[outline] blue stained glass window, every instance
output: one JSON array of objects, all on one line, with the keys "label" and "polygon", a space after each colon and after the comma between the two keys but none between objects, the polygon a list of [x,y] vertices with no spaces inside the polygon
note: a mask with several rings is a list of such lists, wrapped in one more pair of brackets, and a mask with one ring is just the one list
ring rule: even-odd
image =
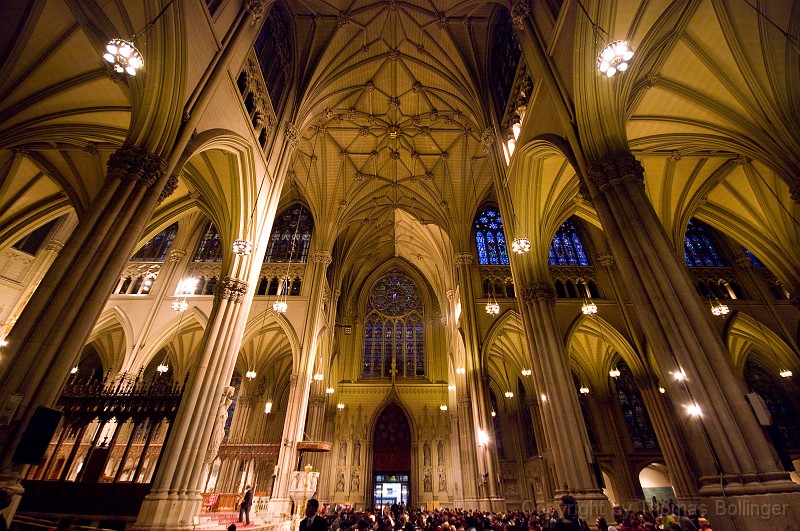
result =
[{"label": "blue stained glass window", "polygon": [[657,449],[658,445],[655,434],[641,395],[636,385],[632,372],[629,367],[623,360],[616,365],[621,375],[615,379],[615,385],[620,404],[627,427],[628,435],[635,449]]},{"label": "blue stained glass window", "polygon": [[413,280],[397,268],[393,268],[378,280],[371,288],[366,307],[365,330],[362,371],[362,377],[391,377],[392,362],[394,358],[398,378],[425,375],[423,310],[423,304],[416,285]]},{"label": "blue stained glass window", "polygon": [[218,262],[222,261],[222,250],[221,239],[217,229],[213,223],[209,222],[200,241],[196,252],[193,259],[194,262]]},{"label": "blue stained glass window", "polygon": [[306,263],[313,229],[313,219],[309,210],[300,204],[296,204],[282,211],[275,219],[270,237],[269,246],[266,257],[265,262],[278,263],[292,262],[297,263]]},{"label": "blue stained glass window", "polygon": [[726,264],[709,234],[709,229],[695,220],[690,220],[685,234],[684,257],[688,267],[726,267]]},{"label": "blue stained glass window", "polygon": [[178,223],[174,223],[159,233],[143,245],[132,257],[130,261],[147,262],[164,262],[168,250],[177,232],[178,227]]},{"label": "blue stained glass window", "polygon": [[577,229],[574,223],[569,219],[563,223],[554,236],[550,248],[548,256],[548,265],[555,266],[567,265],[572,266],[589,266],[590,264],[583,244]]},{"label": "blue stained glass window", "polygon": [[743,248],[744,253],[749,257],[753,266],[754,267],[758,268],[762,268],[764,267],[762,262],[751,252],[746,248]]},{"label": "blue stained glass window", "polygon": [[476,233],[476,244],[478,256],[478,261],[480,265],[509,265],[509,260],[503,228],[503,221],[498,211],[493,208],[489,207],[480,212],[476,217],[474,225]]}]

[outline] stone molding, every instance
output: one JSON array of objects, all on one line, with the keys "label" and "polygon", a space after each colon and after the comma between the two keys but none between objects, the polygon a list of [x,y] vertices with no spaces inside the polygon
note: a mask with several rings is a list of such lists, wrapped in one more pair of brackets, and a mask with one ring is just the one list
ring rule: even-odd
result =
[{"label": "stone molding", "polygon": [[742,253],[737,255],[733,257],[734,264],[738,267],[746,269],[752,267],[752,261],[747,254]]},{"label": "stone molding", "polygon": [[640,183],[644,182],[644,170],[642,164],[629,151],[620,151],[598,160],[590,164],[587,170],[587,177],[600,191],[604,191],[609,187],[629,180]]},{"label": "stone molding", "polygon": [[217,286],[215,296],[215,302],[221,299],[229,299],[234,303],[240,303],[243,299],[249,287],[247,282],[231,277],[225,277],[221,278]]},{"label": "stone molding", "polygon": [[483,131],[480,143],[483,152],[489,152],[492,146],[496,140],[496,136],[493,128],[489,127]]},{"label": "stone molding", "polygon": [[266,0],[245,0],[244,7],[247,12],[251,17],[251,24],[254,24],[258,21],[263,17],[266,10]]},{"label": "stone molding", "polygon": [[536,300],[545,300],[553,302],[556,298],[556,292],[551,282],[539,280],[531,282],[523,286],[522,293],[522,298],[526,303],[530,303]]},{"label": "stone molding", "polygon": [[468,266],[472,264],[474,260],[474,255],[470,252],[467,251],[455,253],[453,258],[456,265],[461,266],[465,265]]},{"label": "stone molding", "polygon": [[286,141],[289,147],[293,150],[295,150],[299,148],[300,141],[299,136],[299,132],[297,128],[294,124],[287,123],[285,130]]},{"label": "stone molding", "polygon": [[332,261],[332,256],[331,252],[327,251],[316,251],[312,253],[313,255],[313,259],[315,263],[322,263],[325,267],[329,266]]},{"label": "stone molding", "polygon": [[118,178],[123,181],[132,179],[142,186],[149,187],[156,183],[161,177],[166,169],[166,161],[160,157],[151,153],[145,149],[134,145],[124,145],[110,156],[107,165],[107,173],[109,178]]}]

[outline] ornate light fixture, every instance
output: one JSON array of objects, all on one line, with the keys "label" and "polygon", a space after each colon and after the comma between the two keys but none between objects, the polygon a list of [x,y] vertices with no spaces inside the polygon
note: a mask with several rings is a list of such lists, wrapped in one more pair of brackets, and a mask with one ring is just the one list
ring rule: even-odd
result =
[{"label": "ornate light fixture", "polygon": [[324,377],[322,373],[315,373],[313,376],[313,380],[316,381],[322,381]]},{"label": "ornate light fixture", "polygon": [[270,414],[272,411],[273,403],[271,399],[267,399],[269,400],[265,403],[265,414]]},{"label": "ornate light fixture", "polygon": [[345,408],[345,404],[343,402],[339,402],[337,405],[337,409],[342,410]]},{"label": "ornate light fixture", "polygon": [[252,245],[248,240],[238,239],[233,242],[232,248],[234,253],[238,256],[246,256],[251,254],[252,250]]},{"label": "ornate light fixture", "polygon": [[448,388],[449,391],[456,391],[456,386],[454,385],[449,385]]},{"label": "ornate light fixture", "polygon": [[597,313],[598,309],[597,305],[590,299],[586,300],[585,298],[584,303],[581,307],[581,310],[584,315],[593,315]]},{"label": "ornate light fixture", "polygon": [[494,417],[496,417],[496,413],[494,409],[491,412],[491,416]]},{"label": "ornate light fixture", "polygon": [[507,390],[504,394],[505,397],[511,399],[509,398],[513,398],[514,394],[509,390]]},{"label": "ornate light fixture", "polygon": [[784,369],[780,371],[779,375],[784,378],[788,378],[793,376],[793,372],[791,370],[787,369]]},{"label": "ornate light fixture", "polygon": [[335,390],[333,387],[327,387],[325,391],[327,395],[328,394],[333,394]]},{"label": "ornate light fixture", "polygon": [[711,308],[711,313],[715,316],[723,316],[723,317],[729,313],[729,308],[727,305],[723,304],[715,297],[714,297],[710,304]]},{"label": "ornate light fixture", "polygon": [[165,359],[157,366],[156,370],[159,374],[163,375],[165,373],[169,371],[168,359],[165,355]]},{"label": "ornate light fixture", "polygon": [[174,300],[171,305],[172,310],[173,310],[180,313],[186,311],[188,308],[188,301],[187,301],[184,296],[184,300],[180,301],[181,300]]},{"label": "ornate light fixture", "polygon": [[546,394],[541,394],[541,396],[540,397],[542,402],[547,402],[548,399]]},{"label": "ornate light fixture", "polygon": [[441,404],[439,407],[441,411],[446,411],[448,410],[448,406],[445,404]]},{"label": "ornate light fixture", "polygon": [[531,250],[531,243],[529,239],[525,237],[517,237],[512,242],[512,251],[518,254],[523,254]]},{"label": "ornate light fixture", "polygon": [[466,372],[464,367],[459,367],[456,369],[456,373],[462,375]]},{"label": "ornate light fixture", "polygon": [[671,373],[676,381],[683,381],[687,379],[687,376],[684,370],[681,368],[680,370],[676,371],[675,371]]},{"label": "ornate light fixture", "polygon": [[584,385],[580,387],[579,392],[582,394],[589,394],[590,390],[587,386]]},{"label": "ornate light fixture", "polygon": [[532,373],[531,369],[523,369],[521,372],[522,375],[525,376],[530,376]]},{"label": "ornate light fixture", "polygon": [[133,43],[122,39],[112,39],[107,44],[105,48],[106,52],[102,57],[111,64],[114,70],[119,73],[126,73],[131,76],[135,76],[137,72],[144,64],[142,55],[136,48]]},{"label": "ornate light fixture", "polygon": [[659,386],[658,390],[661,394],[665,394],[666,393],[666,389],[662,386]]},{"label": "ornate light fixture", "polygon": [[521,129],[521,116],[515,113],[511,120],[511,126],[513,134],[515,141],[518,140]]},{"label": "ornate light fixture", "polygon": [[494,292],[493,288],[489,299],[487,302],[485,309],[488,314],[494,316],[498,315],[500,311],[500,307],[497,301],[494,296]]},{"label": "ornate light fixture", "polygon": [[615,367],[609,371],[609,376],[616,379],[617,378],[621,375],[620,371]]},{"label": "ornate light fixture", "polygon": [[275,312],[280,314],[285,312],[289,308],[288,307],[287,303],[283,300],[279,300],[274,303],[273,302],[272,308]]},{"label": "ornate light fixture", "polygon": [[627,41],[617,40],[608,44],[602,49],[597,58],[597,66],[600,73],[612,78],[617,72],[623,72],[628,69],[629,63],[632,58],[634,53]]},{"label": "ornate light fixture", "polygon": [[78,371],[78,366],[74,366],[70,371],[70,374],[76,374]]},{"label": "ornate light fixture", "polygon": [[245,376],[250,380],[254,379],[256,376],[256,371],[255,371],[251,369],[247,371]]}]

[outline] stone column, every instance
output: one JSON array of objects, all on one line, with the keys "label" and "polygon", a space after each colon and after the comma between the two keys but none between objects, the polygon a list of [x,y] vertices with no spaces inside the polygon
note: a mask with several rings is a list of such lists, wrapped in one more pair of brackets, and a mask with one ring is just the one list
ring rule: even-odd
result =
[{"label": "stone column", "polygon": [[[323,389],[321,393],[319,390],[313,391],[309,399],[305,433],[310,441],[321,441],[324,433],[325,415],[325,395]],[[316,452],[311,453],[307,453],[304,457],[302,465],[311,464],[315,471],[321,471],[322,455]],[[322,384],[312,384],[312,387],[317,387]]]},{"label": "stone column", "polygon": [[9,427],[0,432],[0,483],[14,483],[21,469],[11,464],[11,457],[37,405],[51,406],[55,403],[80,352],[108,298],[122,268],[132,253],[142,230],[158,203],[170,194],[177,186],[177,177],[166,175],[164,159],[138,146],[124,144],[108,160],[106,181],[86,215],[74,230],[20,316],[8,337],[9,344],[0,360],[0,404],[12,393],[22,394],[22,399]]},{"label": "stone column", "polygon": [[[712,497],[722,494],[722,484],[727,495],[781,493],[782,497],[772,496],[773,501],[785,500],[791,507],[800,507],[800,485],[792,483],[780,464],[745,398],[745,389],[734,370],[728,353],[692,283],[682,256],[670,241],[645,192],[643,167],[629,151],[615,153],[590,164],[586,184],[609,243],[659,367],[664,384],[677,408],[698,404],[702,413],[695,417],[684,413],[680,421],[687,430],[688,442],[700,470],[700,495]],[[671,375],[685,371],[686,380],[677,380]],[[736,518],[745,523],[748,517]]]},{"label": "stone column", "polygon": [[222,277],[216,290],[214,304],[202,342],[204,346],[193,369],[188,382],[150,493],[146,496],[133,529],[191,528],[192,517],[199,512],[202,499],[200,492],[200,475],[216,421],[220,402],[226,398],[225,392],[240,347],[241,333],[247,314],[241,306],[249,284],[236,278]]},{"label": "stone column", "polygon": [[[461,327],[463,334],[466,354],[465,379],[468,393],[471,398],[471,412],[474,433],[472,445],[474,450],[481,432],[488,435],[493,433],[490,411],[482,379],[482,367],[478,342],[478,331],[475,310],[475,299],[472,281],[472,264],[475,256],[470,252],[459,252],[454,255],[458,283],[461,289],[462,304]],[[491,456],[488,449],[496,453],[491,439],[476,455],[477,467],[481,480],[478,495],[481,500],[480,507],[484,510],[500,510],[504,508],[504,501],[499,494],[497,480],[496,459]]]},{"label": "stone column", "polygon": [[278,470],[268,511],[269,519],[274,519],[282,513],[290,513],[291,500],[288,495],[290,477],[296,466],[297,443],[303,440],[303,429],[305,425],[308,407],[310,386],[317,353],[317,334],[321,321],[325,319],[322,310],[326,280],[325,273],[332,260],[330,251],[317,251],[312,254],[314,261],[314,267],[312,275],[312,285],[307,316],[303,331],[301,351],[296,369],[290,377],[290,390],[283,432],[283,439],[278,460]]},{"label": "stone column", "polygon": [[528,351],[535,387],[539,395],[538,400],[547,450],[547,460],[555,472],[555,497],[570,493],[575,496],[583,506],[588,508],[587,521],[598,515],[606,516],[611,513],[610,505],[597,484],[590,464],[592,459],[588,436],[574,387],[572,375],[568,365],[568,358],[554,312],[555,291],[550,281],[539,280],[526,284],[521,291],[523,303],[520,307],[525,326]]}]

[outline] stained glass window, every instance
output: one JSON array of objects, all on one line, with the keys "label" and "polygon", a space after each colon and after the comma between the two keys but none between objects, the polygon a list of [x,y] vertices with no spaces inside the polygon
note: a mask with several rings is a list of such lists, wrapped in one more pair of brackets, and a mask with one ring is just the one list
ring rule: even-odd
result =
[{"label": "stained glass window", "polygon": [[507,9],[499,9],[492,33],[491,56],[492,68],[490,74],[491,89],[497,106],[496,110],[499,122],[504,115],[507,104],[517,70],[518,63],[521,55],[521,47],[516,37],[516,32],[513,28],[510,14]]},{"label": "stained glass window", "polygon": [[581,410],[590,444],[594,448],[599,448],[598,440],[592,417],[587,395],[579,392],[582,385],[576,374],[573,374],[573,381],[577,395],[578,393],[579,406]]},{"label": "stained glass window", "polygon": [[195,262],[222,262],[222,249],[221,238],[217,229],[213,223],[209,222],[207,225],[199,244],[193,260]]},{"label": "stained glass window", "polygon": [[727,266],[709,234],[709,229],[695,220],[690,220],[688,224],[685,236],[684,254],[687,266],[692,267],[723,267]]},{"label": "stained glass window", "polygon": [[280,263],[290,262],[295,263],[303,263],[307,261],[313,227],[313,219],[309,210],[300,204],[296,204],[286,209],[276,217],[273,226],[265,262]]},{"label": "stained glass window", "polygon": [[527,458],[537,454],[537,447],[534,429],[533,428],[533,420],[524,385],[518,378],[518,389],[517,394],[522,412],[522,416],[521,420],[522,426],[522,430]]},{"label": "stained glass window", "polygon": [[495,393],[490,390],[490,399],[492,410],[496,413],[492,418],[492,420],[495,438],[495,447],[497,448],[498,458],[501,459],[505,459],[504,444],[503,434],[502,432],[500,420],[499,410]]},{"label": "stained glass window", "polygon": [[628,435],[635,449],[657,449],[658,445],[655,434],[641,395],[635,383],[633,374],[628,365],[623,361],[619,361],[616,367],[620,371],[620,376],[616,378],[614,383],[628,431]]},{"label": "stained glass window", "polygon": [[174,223],[160,232],[141,247],[132,257],[130,261],[145,262],[164,262],[168,250],[177,232],[178,227],[178,223]]},{"label": "stained glass window", "polygon": [[744,376],[746,382],[751,391],[759,394],[766,404],[772,417],[773,425],[780,433],[787,448],[794,449],[800,447],[800,426],[797,422],[798,414],[793,405],[781,382],[771,375],[769,371],[754,361],[748,360],[745,365]]},{"label": "stained glass window", "polygon": [[590,264],[583,244],[577,229],[574,223],[568,219],[560,227],[553,238],[549,251],[548,260],[548,264],[552,266],[589,266]]},{"label": "stained glass window", "polygon": [[362,362],[362,377],[391,377],[393,361],[395,365],[396,377],[425,377],[424,334],[424,313],[422,299],[414,281],[398,268],[393,268],[380,278],[372,287],[367,301],[364,334],[364,346]]},{"label": "stained glass window", "polygon": [[475,220],[474,226],[476,233],[476,242],[479,264],[484,265],[509,265],[509,261],[503,229],[503,222],[499,212],[495,209],[490,207],[485,209],[479,213]]},{"label": "stained glass window", "polygon": [[750,251],[746,248],[743,248],[744,253],[748,256],[753,266],[754,267],[758,268],[762,268],[764,267],[762,262]]}]

